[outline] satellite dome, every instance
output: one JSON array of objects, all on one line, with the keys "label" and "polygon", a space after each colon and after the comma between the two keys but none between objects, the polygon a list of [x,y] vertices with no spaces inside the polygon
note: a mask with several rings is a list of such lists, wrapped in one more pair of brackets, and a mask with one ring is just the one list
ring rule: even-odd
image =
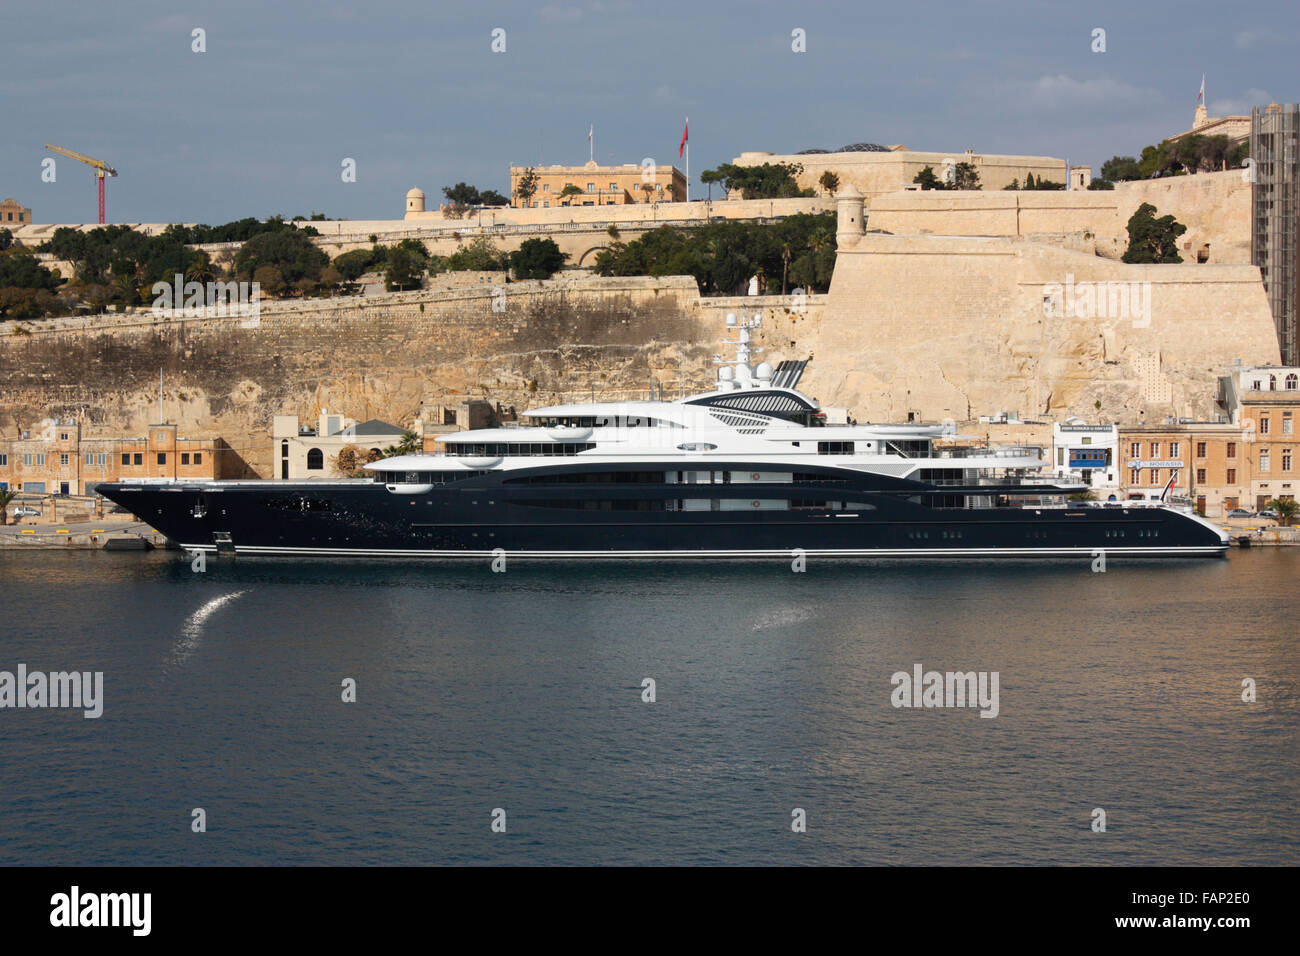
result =
[{"label": "satellite dome", "polygon": [[764,362],[758,365],[755,370],[755,377],[762,381],[767,381],[771,379],[773,375],[773,368],[770,363]]}]

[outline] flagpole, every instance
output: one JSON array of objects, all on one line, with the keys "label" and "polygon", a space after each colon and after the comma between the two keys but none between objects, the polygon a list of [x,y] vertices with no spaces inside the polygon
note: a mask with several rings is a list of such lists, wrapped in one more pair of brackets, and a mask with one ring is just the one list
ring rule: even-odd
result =
[{"label": "flagpole", "polygon": [[589,126],[589,161],[594,162],[594,123]]},{"label": "flagpole", "polygon": [[690,185],[691,181],[690,172],[690,162],[689,158],[690,152],[689,137],[688,133],[689,129],[689,117],[685,117],[684,128],[687,133],[684,152],[685,154],[686,201],[689,203],[690,199]]}]

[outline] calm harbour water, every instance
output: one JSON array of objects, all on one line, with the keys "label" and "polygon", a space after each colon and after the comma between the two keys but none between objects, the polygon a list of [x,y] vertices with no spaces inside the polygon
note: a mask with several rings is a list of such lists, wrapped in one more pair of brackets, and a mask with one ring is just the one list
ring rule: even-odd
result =
[{"label": "calm harbour water", "polygon": [[[201,575],[178,553],[0,552],[0,669],[104,671],[104,716],[88,721],[77,711],[0,709],[0,864],[847,863],[896,864],[1298,864],[1300,819],[1296,812],[1300,718],[1300,549],[1236,551],[1227,560],[1111,565],[1104,575],[1075,564],[812,564],[800,575],[783,565],[521,565],[495,575],[486,566],[211,560]],[[890,674],[924,668],[1000,672],[1000,716],[981,720],[976,710],[893,709]],[[192,808],[205,808],[209,832],[191,833]],[[1258,681],[1258,702],[1241,702],[1242,678]],[[807,833],[791,832],[791,809],[807,810]],[[357,703],[342,703],[340,682],[356,679]],[[507,833],[491,832],[492,809],[506,810]],[[1096,807],[1107,811],[1107,833],[1089,829]],[[656,703],[642,702],[642,678],[656,680]]]}]

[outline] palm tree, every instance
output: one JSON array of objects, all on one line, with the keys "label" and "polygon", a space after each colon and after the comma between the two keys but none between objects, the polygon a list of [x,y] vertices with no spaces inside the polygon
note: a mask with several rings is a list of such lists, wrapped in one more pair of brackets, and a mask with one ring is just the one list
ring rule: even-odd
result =
[{"label": "palm tree", "polygon": [[383,457],[387,458],[413,454],[423,450],[420,438],[413,431],[406,431],[395,445],[391,445],[383,450]]},{"label": "palm tree", "polygon": [[783,242],[781,250],[781,254],[783,266],[781,295],[784,296],[787,290],[787,278],[788,270],[792,255],[791,247],[789,242]]},{"label": "palm tree", "polygon": [[8,488],[0,489],[0,526],[7,525],[8,519],[7,509],[9,505],[15,497],[16,493]]},{"label": "palm tree", "polygon": [[810,234],[808,240],[808,244],[811,251],[815,254],[820,252],[824,249],[829,248],[832,242],[832,237],[828,230],[822,229],[817,229]]},{"label": "palm tree", "polygon": [[191,263],[185,274],[187,282],[197,282],[204,285],[214,280],[215,276],[208,255],[200,252],[198,259]]},{"label": "palm tree", "polygon": [[133,275],[121,274],[114,279],[113,286],[116,297],[120,299],[123,307],[135,304],[138,299],[138,286]]},{"label": "palm tree", "polygon": [[1294,499],[1274,499],[1269,502],[1269,506],[1277,512],[1279,524],[1283,526],[1289,526],[1295,518],[1300,507]]}]

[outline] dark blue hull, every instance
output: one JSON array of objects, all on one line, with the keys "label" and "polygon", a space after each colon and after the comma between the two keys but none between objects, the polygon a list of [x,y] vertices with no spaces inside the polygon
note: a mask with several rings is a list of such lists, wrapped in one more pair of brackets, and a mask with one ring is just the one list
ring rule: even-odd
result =
[{"label": "dark blue hull", "polygon": [[963,507],[951,490],[893,478],[820,468],[786,484],[684,484],[582,481],[582,466],[569,466],[567,480],[554,469],[487,473],[443,485],[405,487],[369,482],[217,482],[166,485],[104,484],[98,490],[186,548],[252,555],[348,555],[370,557],[483,558],[494,554],[531,558],[788,558],[800,551],[810,557],[1044,557],[1080,555],[1217,556],[1227,551],[1227,535],[1201,519],[1167,508],[1031,507]]}]

